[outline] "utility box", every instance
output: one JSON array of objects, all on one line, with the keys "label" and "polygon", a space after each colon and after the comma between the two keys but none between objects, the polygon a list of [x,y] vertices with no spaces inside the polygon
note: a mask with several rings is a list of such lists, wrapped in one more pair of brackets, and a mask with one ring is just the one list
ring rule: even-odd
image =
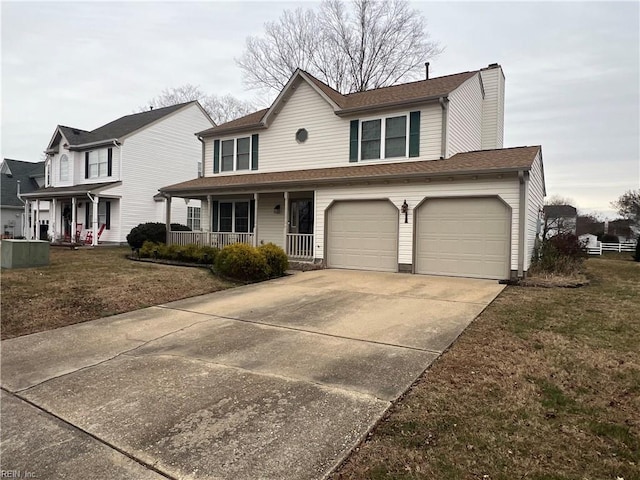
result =
[{"label": "utility box", "polygon": [[0,250],[1,264],[1,268],[11,269],[14,268],[24,268],[44,266],[49,266],[50,243],[46,241],[34,240],[24,240],[6,239],[1,241]]}]

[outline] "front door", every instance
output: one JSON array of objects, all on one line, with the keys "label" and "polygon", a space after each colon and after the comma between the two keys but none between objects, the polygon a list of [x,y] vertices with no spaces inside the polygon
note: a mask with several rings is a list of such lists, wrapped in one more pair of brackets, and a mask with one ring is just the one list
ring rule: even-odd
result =
[{"label": "front door", "polygon": [[313,201],[310,199],[297,199],[291,201],[290,208],[289,233],[300,234],[313,234]]},{"label": "front door", "polygon": [[72,213],[71,209],[72,207],[70,203],[63,203],[61,211],[61,223],[63,226],[63,234],[66,239],[70,240],[71,236],[71,229]]}]

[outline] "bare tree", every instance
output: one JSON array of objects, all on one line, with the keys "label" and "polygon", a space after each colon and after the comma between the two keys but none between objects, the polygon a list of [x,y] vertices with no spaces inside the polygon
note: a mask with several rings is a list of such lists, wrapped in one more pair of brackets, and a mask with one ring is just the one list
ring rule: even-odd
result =
[{"label": "bare tree", "polygon": [[148,101],[147,105],[139,107],[139,111],[146,111],[151,107],[158,108],[198,100],[217,125],[240,117],[255,111],[256,107],[253,102],[240,100],[230,95],[219,96],[205,93],[197,86],[186,84],[178,87],[164,89],[160,94]]},{"label": "bare tree", "polygon": [[629,190],[619,197],[617,201],[611,202],[611,206],[616,209],[619,215],[623,218],[632,220],[636,223],[640,223],[640,189],[638,190]]},{"label": "bare tree", "polygon": [[263,37],[251,36],[247,39],[245,52],[236,62],[245,74],[244,82],[251,88],[265,89],[277,92],[282,89],[296,68],[304,69],[343,94],[391,85],[423,75],[424,62],[443,51],[438,44],[430,39],[425,27],[425,20],[419,11],[410,8],[407,0],[376,1],[372,0],[352,0],[350,8],[341,0],[323,0],[318,12],[308,9],[286,10],[278,21],[266,23]]}]

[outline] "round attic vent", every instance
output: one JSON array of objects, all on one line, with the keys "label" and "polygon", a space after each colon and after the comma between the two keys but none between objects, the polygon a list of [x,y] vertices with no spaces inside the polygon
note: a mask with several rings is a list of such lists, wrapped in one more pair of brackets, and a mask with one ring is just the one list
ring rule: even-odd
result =
[{"label": "round attic vent", "polygon": [[308,136],[308,133],[306,129],[302,128],[297,131],[295,137],[297,142],[299,143],[303,143],[307,140]]}]

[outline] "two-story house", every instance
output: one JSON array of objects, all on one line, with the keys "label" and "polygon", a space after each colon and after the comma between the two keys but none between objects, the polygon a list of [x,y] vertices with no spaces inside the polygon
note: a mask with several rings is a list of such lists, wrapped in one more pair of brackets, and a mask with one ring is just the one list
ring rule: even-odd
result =
[{"label": "two-story house", "polygon": [[498,64],[483,69],[345,95],[336,91],[304,71],[297,70],[269,108],[198,133],[203,142],[204,177],[160,188],[165,195],[202,201],[202,233],[169,232],[168,241],[179,243],[201,242],[219,246],[238,241],[257,244],[272,242],[284,248],[290,257],[321,262],[327,267],[504,279],[523,276],[529,267],[545,193],[541,146],[503,148],[505,75]]},{"label": "two-story house", "polygon": [[3,238],[10,238],[30,235],[27,230],[32,227],[35,235],[39,237],[42,231],[45,239],[49,221],[49,206],[47,202],[41,202],[39,214],[37,218],[26,208],[22,196],[45,186],[45,162],[30,162],[5,158],[0,166],[0,222]]},{"label": "two-story house", "polygon": [[[164,222],[167,217],[164,197],[157,194],[159,187],[175,180],[186,180],[198,175],[201,159],[201,145],[193,132],[212,127],[215,123],[196,101],[124,116],[91,131],[62,126],[56,128],[46,151],[45,187],[23,196],[33,204],[33,210],[38,213],[42,199],[51,202],[50,235],[53,241],[82,241],[95,245],[99,242],[125,243],[127,235],[134,226],[146,222]],[[189,223],[199,228],[199,202],[195,201],[188,204],[174,203],[170,215],[174,223]]]}]

